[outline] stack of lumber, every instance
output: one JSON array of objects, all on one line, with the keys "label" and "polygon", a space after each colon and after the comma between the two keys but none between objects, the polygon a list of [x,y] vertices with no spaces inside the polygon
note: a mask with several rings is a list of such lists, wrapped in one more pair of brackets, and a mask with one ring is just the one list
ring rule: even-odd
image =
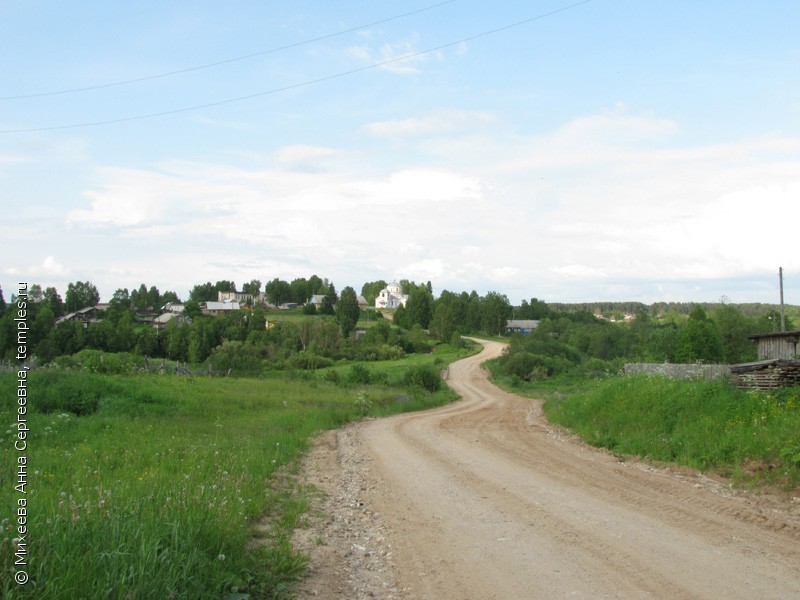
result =
[{"label": "stack of lumber", "polygon": [[748,363],[731,366],[731,381],[740,388],[754,388],[764,390],[800,385],[800,361],[783,359],[773,359],[752,363]]}]

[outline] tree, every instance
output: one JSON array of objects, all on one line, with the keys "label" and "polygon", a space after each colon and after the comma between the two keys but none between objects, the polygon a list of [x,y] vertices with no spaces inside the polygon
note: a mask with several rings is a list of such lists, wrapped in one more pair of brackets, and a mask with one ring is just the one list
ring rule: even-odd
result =
[{"label": "tree", "polygon": [[357,296],[355,290],[351,287],[347,285],[342,291],[339,299],[335,307],[336,318],[342,331],[343,336],[346,338],[355,327],[359,318],[360,312]]},{"label": "tree", "polygon": [[420,286],[412,289],[406,305],[405,319],[407,323],[406,328],[409,328],[415,324],[419,324],[424,329],[428,328],[433,315],[433,299],[431,294],[425,286]]},{"label": "tree", "polygon": [[7,304],[3,296],[2,288],[0,286],[0,317],[1,319],[4,314],[6,309]]},{"label": "tree", "polygon": [[490,335],[498,335],[505,330],[506,322],[511,316],[512,309],[507,297],[496,292],[489,292],[483,302],[481,308],[481,329]]},{"label": "tree", "polygon": [[324,314],[331,315],[335,314],[335,307],[338,299],[334,283],[329,282],[323,296],[322,302],[319,313]]},{"label": "tree", "polygon": [[275,306],[279,306],[291,300],[291,289],[289,283],[278,278],[276,278],[266,284],[265,289],[266,296],[269,302]]},{"label": "tree", "polygon": [[252,295],[256,300],[261,292],[262,281],[254,279],[247,283],[243,284],[242,289],[243,293]]},{"label": "tree", "polygon": [[753,361],[757,359],[757,347],[748,338],[754,331],[755,325],[736,308],[728,304],[724,304],[714,311],[713,316],[719,330],[722,346],[722,360],[728,364],[732,364]]},{"label": "tree", "polygon": [[363,284],[361,290],[361,294],[365,299],[369,306],[374,306],[376,299],[382,289],[386,288],[387,284],[384,280],[376,280],[378,281],[368,282]]},{"label": "tree", "polygon": [[723,354],[720,334],[716,324],[709,319],[704,309],[700,306],[696,306],[692,311],[687,322],[680,330],[678,336],[678,343],[675,355],[676,361],[684,363],[703,362],[713,363],[720,362]]},{"label": "tree", "polygon": [[300,304],[306,304],[309,300],[312,294],[308,280],[304,278],[296,278],[289,283],[291,301]]},{"label": "tree", "polygon": [[62,316],[64,312],[64,303],[55,287],[47,287],[42,294],[43,302],[47,303],[56,318]]},{"label": "tree", "polygon": [[550,309],[546,303],[534,297],[529,303],[525,300],[523,300],[518,311],[518,315],[520,319],[539,320],[550,316]]},{"label": "tree", "polygon": [[93,306],[99,303],[100,297],[98,290],[90,281],[85,282],[77,281],[78,282],[68,284],[66,296],[66,308],[67,312],[74,312],[86,307]]},{"label": "tree", "polygon": [[151,286],[147,292],[147,306],[153,310],[157,310],[165,303],[162,300],[159,290],[156,286]]},{"label": "tree", "polygon": [[435,308],[433,317],[430,323],[430,327],[431,333],[443,342],[449,341],[458,328],[455,312],[451,304],[443,303],[437,303]]},{"label": "tree", "polygon": [[137,290],[133,290],[130,294],[130,304],[133,309],[138,312],[143,312],[147,310],[148,306],[148,292],[145,284],[142,282]]},{"label": "tree", "polygon": [[196,284],[192,289],[190,293],[189,299],[195,302],[200,303],[211,301],[217,301],[218,296],[217,291],[213,284],[210,281],[203,284]]},{"label": "tree", "polygon": [[109,308],[107,312],[107,318],[114,322],[118,321],[124,313],[130,312],[132,302],[126,287],[115,291],[109,304]]},{"label": "tree", "polygon": [[172,291],[166,291],[160,296],[158,304],[162,307],[168,303],[173,303],[180,304],[180,299],[176,293]]}]

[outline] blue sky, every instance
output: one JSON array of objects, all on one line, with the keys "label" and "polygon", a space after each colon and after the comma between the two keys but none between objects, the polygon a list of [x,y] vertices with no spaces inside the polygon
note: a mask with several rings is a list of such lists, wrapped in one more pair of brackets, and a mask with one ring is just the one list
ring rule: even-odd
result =
[{"label": "blue sky", "polygon": [[108,299],[117,288],[148,284],[185,296],[195,282],[323,276],[340,288],[379,279],[431,280],[435,290],[500,291],[514,303],[533,297],[564,302],[603,300],[776,302],[779,266],[784,267],[786,302],[800,305],[800,208],[800,2],[787,1],[543,1],[360,2],[284,1],[107,3],[6,0],[0,6],[0,223],[5,250],[0,257],[0,282],[8,297],[18,281],[56,286],[64,294],[68,281],[91,280]]}]

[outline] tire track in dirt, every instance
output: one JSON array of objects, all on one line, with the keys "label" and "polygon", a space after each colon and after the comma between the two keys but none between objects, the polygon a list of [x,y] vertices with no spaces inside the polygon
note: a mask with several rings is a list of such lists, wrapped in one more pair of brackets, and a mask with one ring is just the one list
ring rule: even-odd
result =
[{"label": "tire track in dirt", "polygon": [[634,461],[621,462],[606,452],[585,446],[545,421],[539,403],[505,393],[490,384],[478,363],[502,351],[500,343],[484,342],[484,353],[450,365],[448,382],[464,400],[437,410],[364,422],[348,430],[354,441],[350,451],[363,453],[363,502],[386,545],[374,553],[392,556],[382,575],[384,588],[393,590],[393,597],[410,599],[625,598],[800,598],[800,505],[735,493],[704,477],[676,473]]}]

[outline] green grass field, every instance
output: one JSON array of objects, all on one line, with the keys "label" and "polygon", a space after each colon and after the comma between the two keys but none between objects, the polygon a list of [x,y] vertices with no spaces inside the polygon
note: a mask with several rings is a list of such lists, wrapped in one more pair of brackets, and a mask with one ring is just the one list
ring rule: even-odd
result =
[{"label": "green grass field", "polygon": [[550,395],[544,406],[548,419],[572,429],[587,442],[623,454],[636,455],[659,461],[673,462],[701,470],[714,472],[748,486],[777,485],[784,489],[796,489],[800,483],[800,388],[791,388],[770,392],[743,391],[723,382],[691,381],[673,381],[657,377],[627,376],[614,377],[594,383],[573,395]]},{"label": "green grass field", "polygon": [[[282,598],[303,571],[305,559],[292,551],[288,540],[305,503],[304,492],[278,484],[275,474],[294,465],[316,431],[338,427],[365,414],[383,414],[432,407],[455,399],[447,387],[435,393],[386,385],[353,385],[326,381],[320,373],[271,374],[267,379],[180,377],[173,375],[114,376],[65,371],[57,372],[32,372],[29,387],[29,407],[37,407],[37,395],[48,397],[45,386],[67,396],[79,389],[81,398],[98,398],[98,409],[81,417],[60,408],[46,414],[29,411],[27,512],[30,581],[23,587],[14,583],[13,539],[16,535],[16,426],[0,427],[0,572],[0,594],[5,598],[61,599],[66,598],[221,598],[233,589],[245,590],[255,598]],[[0,418],[7,424],[16,423],[15,377],[0,376]],[[430,364],[438,357],[429,355],[393,361],[380,367],[398,373],[420,362]],[[267,515],[273,527],[260,544],[252,544],[255,525]],[[455,350],[439,359],[441,364],[460,355]]]}]

